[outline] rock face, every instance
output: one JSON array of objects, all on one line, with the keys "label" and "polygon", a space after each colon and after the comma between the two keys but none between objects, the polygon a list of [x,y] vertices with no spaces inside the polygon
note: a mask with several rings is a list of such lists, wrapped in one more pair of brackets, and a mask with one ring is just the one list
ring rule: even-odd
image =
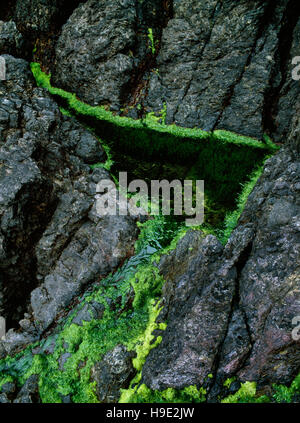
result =
[{"label": "rock face", "polygon": [[29,66],[25,61],[6,55],[7,80],[0,83],[3,93],[0,98],[1,134],[0,152],[1,246],[0,253],[1,281],[0,311],[10,326],[20,319],[30,300],[32,317],[22,322],[26,330],[22,333],[9,332],[4,343],[6,349],[11,352],[17,344],[27,343],[48,327],[58,315],[85,286],[106,275],[118,266],[122,260],[130,254],[137,231],[134,219],[128,217],[98,216],[94,209],[96,198],[96,185],[100,180],[109,178],[108,173],[102,169],[90,170],[89,164],[105,160],[105,154],[98,140],[75,121],[61,114],[55,102],[41,89],[35,88]]},{"label": "rock face", "polygon": [[[211,373],[219,346],[225,335],[227,326],[226,319],[229,313],[234,292],[234,287],[236,272],[232,266],[222,266],[220,262],[222,255],[222,246],[216,238],[209,236],[204,240],[201,236],[201,232],[191,231],[181,240],[173,253],[162,259],[159,267],[166,280],[164,287],[164,293],[166,300],[165,318],[169,322],[160,346],[152,350],[143,369],[143,379],[148,387],[161,390],[171,387],[180,389],[187,386],[203,383],[207,375]],[[185,257],[189,257],[187,261],[183,261]]]},{"label": "rock face", "polygon": [[17,389],[15,383],[9,382],[3,384],[0,390],[0,403],[39,403],[40,401],[38,390],[38,375],[33,375],[29,377],[21,388],[22,389]]},{"label": "rock face", "polygon": [[[66,13],[66,11],[70,6],[71,1],[65,0],[17,0],[16,3],[14,13],[14,18],[18,25],[24,29],[28,33],[33,33],[38,34],[45,33],[49,34],[54,27],[58,25],[57,20],[62,21],[63,17]],[[78,0],[74,2],[74,7],[79,4]]]},{"label": "rock face", "polygon": [[64,26],[56,48],[56,60],[54,74],[54,83],[69,90],[74,90],[81,99],[93,105],[110,105],[113,110],[119,110],[126,98],[130,81],[137,83],[136,74],[138,67],[147,68],[147,61],[151,60],[150,50],[148,45],[149,41],[146,35],[147,31],[146,27],[150,16],[152,25],[154,24],[154,38],[157,33],[155,29],[163,18],[163,3],[158,1],[150,2],[137,2],[133,0],[119,0],[112,2],[108,0],[103,1],[89,0],[86,4],[82,4],[72,15]]},{"label": "rock face", "polygon": [[17,30],[16,25],[13,21],[7,22],[0,21],[0,54],[10,54],[14,56],[22,56],[24,52],[24,40],[20,32]]},{"label": "rock face", "polygon": [[[198,127],[205,130],[224,129],[260,138],[267,132],[281,142],[287,136],[291,122],[293,107],[298,100],[300,92],[299,84],[292,80],[291,59],[299,53],[299,41],[300,9],[297,1],[284,0],[267,2],[257,1],[206,1],[175,0],[171,2],[144,2],[136,9],[136,1],[98,2],[91,0],[77,8],[63,29],[56,50],[56,62],[54,76],[54,83],[68,90],[75,91],[81,99],[91,104],[105,104],[116,110],[124,109],[132,116],[152,111],[160,113],[165,106],[167,110],[166,122],[188,127]],[[152,44],[147,37],[141,37],[147,26],[154,29],[154,40]],[[153,46],[152,59],[146,54],[149,43]],[[145,5],[153,10],[151,22],[148,17]],[[157,16],[166,16],[159,21]]]},{"label": "rock face", "polygon": [[61,68],[56,73],[55,81],[66,88],[75,90],[80,98],[94,105],[111,103],[119,107],[121,103],[122,90],[129,81],[133,66],[133,58],[129,56],[129,50],[134,48],[136,11],[134,0],[112,2],[108,0],[101,2],[90,0],[86,5],[82,4],[73,14],[65,26],[56,48],[57,56],[56,69]]},{"label": "rock face", "polygon": [[[158,321],[167,323],[166,330],[158,329],[152,334],[162,336],[162,342],[150,351],[143,366],[141,382],[153,390],[180,389],[193,385],[207,389],[209,401],[218,401],[224,393],[224,381],[236,377],[233,393],[241,381],[256,381],[259,389],[274,383],[289,384],[300,371],[299,342],[292,335],[294,319],[300,312],[300,82],[292,80],[293,58],[300,55],[300,0],[210,0],[85,0],[10,0],[0,13],[0,54],[6,65],[6,80],[0,82],[0,315],[6,318],[9,331],[0,344],[0,374],[7,372],[12,379],[35,356],[41,354],[41,367],[57,357],[57,371],[68,373],[68,364],[77,346],[83,358],[76,367],[77,375],[89,363],[84,383],[94,383],[99,402],[117,402],[122,389],[127,389],[136,373],[132,361],[132,340],[113,339],[113,346],[92,361],[91,352],[82,341],[87,321],[99,332],[98,322],[114,309],[113,324],[117,325],[119,316],[130,319],[135,313],[135,293],[142,307],[149,308],[144,296],[158,294],[163,279],[162,308]],[[265,133],[284,146],[266,162],[263,173],[249,197],[237,226],[225,246],[213,235],[205,236],[201,230],[189,230],[172,251],[161,257],[158,264],[159,284],[154,273],[135,272],[150,256],[142,257],[143,250],[133,259],[133,275],[141,275],[141,292],[138,277],[134,283],[116,271],[133,252],[138,233],[136,216],[101,216],[97,211],[97,183],[113,177],[102,167],[107,158],[99,139],[75,119],[63,114],[52,97],[36,85],[29,67],[30,60],[38,60],[45,70],[52,70],[52,83],[73,93],[90,105],[103,105],[117,113],[141,119],[153,111],[169,124],[206,130],[223,129],[262,139]],[[7,382],[0,387],[0,403],[22,403],[39,402],[39,375],[33,375],[24,383],[22,374],[22,383]],[[1,360],[42,339],[45,343],[40,343],[19,360]],[[87,297],[96,281],[102,290],[97,297],[78,308],[84,292]],[[58,399],[71,403],[73,381],[71,377]],[[59,338],[62,332],[57,321],[69,323],[65,335],[75,342],[70,347]],[[141,340],[148,316],[143,308],[141,315]],[[101,283],[102,279],[111,273],[117,278]],[[131,289],[124,294],[124,281]],[[46,366],[41,372],[42,378],[47,371]]]},{"label": "rock face", "polygon": [[96,363],[92,371],[92,379],[96,381],[97,387],[97,395],[100,402],[105,403],[113,403],[117,402],[120,396],[120,388],[127,389],[135,373],[132,362],[133,354],[127,351],[126,347],[122,345],[117,345],[114,350],[106,354],[101,362]]},{"label": "rock face", "polygon": [[242,381],[256,381],[260,385],[275,383],[288,383],[298,374],[300,366],[299,343],[292,338],[293,318],[300,314],[299,298],[300,220],[300,158],[295,140],[299,143],[299,127],[296,122],[290,142],[290,147],[283,150],[267,162],[262,176],[249,198],[238,225],[224,249],[213,236],[203,237],[199,231],[189,231],[171,254],[162,258],[159,267],[161,274],[167,279],[164,288],[165,308],[161,317],[169,322],[161,344],[150,353],[143,369],[143,380],[151,389],[179,388],[193,384],[203,385],[209,373],[215,374],[214,396],[218,391],[217,386],[221,386],[227,378],[237,376]]},{"label": "rock face", "polygon": [[5,10],[8,13],[3,15],[2,19],[8,21],[12,19],[16,24],[18,29],[23,36],[25,41],[21,52],[16,55],[20,57],[30,60],[34,52],[35,61],[42,63],[45,69],[49,69],[54,59],[54,47],[60,32],[62,26],[67,20],[73,11],[79,4],[83,2],[82,0],[8,0]]}]

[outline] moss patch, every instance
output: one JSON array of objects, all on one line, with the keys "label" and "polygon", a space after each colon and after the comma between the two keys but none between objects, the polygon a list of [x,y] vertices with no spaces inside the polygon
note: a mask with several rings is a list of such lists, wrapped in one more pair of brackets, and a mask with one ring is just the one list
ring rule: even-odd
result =
[{"label": "moss patch", "polygon": [[247,182],[254,169],[261,166],[266,156],[279,148],[267,137],[260,141],[256,139],[225,131],[208,132],[197,128],[193,129],[164,124],[166,109],[165,104],[160,117],[150,113],[144,118],[135,120],[127,117],[116,115],[102,106],[93,107],[79,100],[76,95],[55,87],[51,85],[50,76],[42,72],[39,64],[32,63],[31,68],[38,85],[45,88],[63,105],[64,109],[76,116],[80,121],[93,128],[94,133],[99,136],[108,156],[106,164],[95,164],[94,168],[100,166],[110,170],[117,179],[119,171],[127,171],[129,180],[142,179],[146,181],[155,179],[180,180],[188,179],[205,181],[206,211],[205,215],[206,223],[216,227],[221,225],[227,212],[235,210],[235,199],[241,191],[241,185]]},{"label": "moss patch", "polygon": [[[46,403],[61,402],[63,396],[70,395],[73,402],[86,403],[98,402],[95,383],[91,379],[91,370],[94,364],[119,343],[136,352],[136,358],[132,360],[137,373],[128,390],[122,391],[121,402],[205,402],[205,389],[194,386],[187,387],[182,390],[168,389],[162,392],[154,391],[140,384],[142,367],[149,352],[161,342],[161,337],[153,335],[154,330],[164,331],[166,323],[159,321],[161,289],[164,282],[156,266],[161,254],[165,254],[175,247],[178,241],[188,230],[172,219],[157,216],[141,226],[141,233],[136,246],[136,255],[126,262],[123,267],[94,286],[93,290],[87,293],[80,299],[80,303],[58,327],[55,333],[14,357],[10,357],[0,361],[0,385],[13,379],[20,387],[31,374],[39,374],[39,388],[42,401]],[[119,167],[125,156],[133,159],[133,176],[138,175],[136,164],[144,159],[150,165],[149,174],[153,176],[151,165],[155,163],[164,163],[164,170],[182,170],[182,176],[187,179],[205,179],[208,207],[220,214],[230,211],[226,216],[224,231],[216,231],[218,219],[211,225],[205,224],[201,228],[205,233],[217,233],[224,243],[234,228],[243,209],[247,198],[258,178],[265,158],[278,148],[268,139],[261,141],[224,131],[205,132],[199,129],[189,129],[164,124],[165,108],[160,120],[151,115],[143,119],[136,120],[115,115],[103,107],[92,107],[78,100],[76,95],[51,86],[50,77],[42,72],[38,64],[32,64],[32,70],[38,84],[46,89],[63,103],[63,113],[70,116],[74,114],[92,127],[96,134],[101,133],[101,141],[108,155],[108,161],[104,164],[94,164],[110,169],[124,170]],[[101,319],[85,322],[80,326],[71,322],[84,306],[94,301],[104,305],[104,314]],[[226,402],[248,402],[256,396],[256,386],[247,381],[237,393],[222,401]],[[274,387],[278,399],[291,398],[299,387],[298,383],[292,388]],[[46,349],[52,341],[54,344],[53,351],[50,355]],[[237,209],[231,212],[238,194]],[[32,349],[39,346],[40,352],[34,355]]]}]

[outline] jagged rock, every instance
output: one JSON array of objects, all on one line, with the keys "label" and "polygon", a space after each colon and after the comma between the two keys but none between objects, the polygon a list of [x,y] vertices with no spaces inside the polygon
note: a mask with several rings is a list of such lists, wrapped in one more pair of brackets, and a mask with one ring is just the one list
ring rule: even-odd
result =
[{"label": "jagged rock", "polygon": [[158,112],[165,101],[167,108],[167,122],[192,127],[196,126],[206,130],[216,129],[225,129],[261,138],[264,132],[265,104],[277,52],[280,42],[279,35],[287,7],[291,7],[288,1],[270,3],[257,1],[221,2],[190,1],[174,0],[174,18],[170,20],[162,38],[162,45],[157,61],[159,78],[155,74],[150,81],[147,105]]},{"label": "jagged rock", "polygon": [[19,392],[16,398],[13,402],[14,403],[36,403],[40,402],[38,390],[38,375],[31,375],[27,380]]},{"label": "jagged rock", "polygon": [[0,342],[0,359],[6,358],[5,357],[7,354],[6,349],[5,349],[3,344]]},{"label": "jagged rock", "polygon": [[166,16],[166,8],[161,0],[138,2],[134,0],[117,0],[113,2],[106,0],[101,2],[90,0],[77,8],[64,26],[56,48],[56,61],[53,71],[53,79],[54,83],[68,90],[76,91],[80,99],[93,105],[105,104],[110,106],[112,110],[119,110],[124,102],[131,97],[135,98],[140,86],[144,85],[143,76],[139,74],[139,69],[148,70],[153,62],[153,55],[151,51],[151,43],[148,37],[148,28],[152,29],[155,42],[159,39]]},{"label": "jagged rock", "polygon": [[[206,375],[213,373],[219,386],[229,377],[236,376],[242,381],[257,381],[259,386],[275,383],[289,383],[298,374],[300,365],[297,342],[292,338],[292,319],[300,313],[299,303],[300,213],[300,162],[297,148],[299,141],[299,128],[296,124],[288,146],[266,162],[263,174],[250,196],[238,226],[223,249],[211,235],[203,240],[198,232],[188,232],[170,255],[162,258],[159,268],[166,281],[164,288],[165,310],[161,317],[169,322],[161,344],[150,352],[143,369],[143,380],[151,389],[180,388],[194,384],[204,384]],[[218,389],[216,384],[212,391],[217,396]],[[198,244],[195,248],[195,238]]]},{"label": "jagged rock", "polygon": [[[283,74],[279,87],[275,77],[274,85],[278,89],[274,91],[277,97],[277,101],[272,106],[272,98],[268,100],[269,104],[268,106],[273,115],[277,115],[274,122],[273,138],[278,142],[284,142],[289,134],[292,121],[294,116],[299,115],[300,101],[300,86],[299,82],[292,79],[293,66],[292,61],[294,57],[299,56],[300,52],[299,48],[300,42],[300,21],[299,2],[296,7],[296,9],[292,3],[289,9],[290,21],[286,20],[285,25],[286,38],[280,49],[281,55],[287,61],[286,66],[281,66],[281,71]],[[295,19],[297,23],[291,36],[288,30],[293,29]]]},{"label": "jagged rock", "polygon": [[211,236],[204,238],[200,231],[189,231],[185,237],[179,242],[175,251],[161,261],[159,268],[166,281],[163,293],[166,303],[162,317],[169,322],[161,344],[150,352],[143,369],[143,382],[153,389],[163,390],[169,387],[180,389],[186,386],[203,384],[209,374],[213,372],[219,348],[226,334],[237,273],[236,269],[231,261],[222,263],[223,247],[215,237]]},{"label": "jagged rock", "polygon": [[73,354],[66,352],[68,353],[63,353],[60,357],[58,361],[60,370],[64,371],[64,366],[67,361],[72,355]]},{"label": "jagged rock", "polygon": [[17,30],[16,25],[13,21],[6,22],[0,21],[0,54],[9,54],[15,56],[23,57],[24,51],[24,40],[20,32]]},{"label": "jagged rock", "polygon": [[[224,129],[260,138],[267,132],[282,143],[288,134],[294,107],[300,95],[300,88],[297,81],[292,81],[292,58],[298,55],[300,12],[297,0],[262,2],[258,0],[234,2],[230,0],[223,1],[175,0],[171,2],[140,2],[136,9],[134,1],[112,3],[107,1],[101,3],[91,0],[77,8],[64,27],[56,49],[56,63],[54,73],[54,83],[70,91],[77,93],[81,99],[93,105],[104,104],[117,111],[124,107],[129,115],[136,118],[143,112],[155,111],[159,114],[166,105],[167,112],[166,122],[186,127],[199,127],[205,130]],[[149,41],[145,36],[146,28],[153,28],[155,53],[149,56]]]},{"label": "jagged rock", "polygon": [[292,339],[292,319],[299,314],[299,289],[300,285],[299,274],[300,242],[299,234],[300,224],[300,197],[299,193],[300,159],[287,150],[283,150],[278,154],[268,161],[262,177],[249,198],[247,205],[241,219],[241,225],[248,220],[254,220],[256,224],[256,234],[253,240],[251,252],[241,273],[239,281],[240,293],[240,307],[246,318],[253,345],[249,359],[239,374],[243,380],[258,380],[265,382],[288,383],[299,370],[300,365],[297,342]]},{"label": "jagged rock", "polygon": [[117,345],[114,349],[106,354],[101,362],[96,363],[92,370],[92,379],[97,383],[97,395],[100,402],[105,403],[113,403],[118,402],[120,395],[120,389],[124,389],[128,388],[129,384],[135,373],[132,362],[134,355],[132,352],[128,352],[125,346],[121,345]]},{"label": "jagged rock", "polygon": [[6,394],[0,394],[0,403],[10,403],[11,401],[10,402]]},{"label": "jagged rock", "polygon": [[38,375],[31,375],[26,381],[20,390],[17,390],[16,384],[13,382],[8,382],[2,385],[1,389],[0,398],[0,403],[36,403],[40,402],[38,390]]},{"label": "jagged rock", "polygon": [[2,385],[0,391],[5,394],[13,394],[16,390],[16,384],[13,382],[6,382],[6,383]]},{"label": "jagged rock", "polygon": [[9,331],[3,344],[7,352],[11,353],[38,338],[39,334],[51,324],[55,318],[85,286],[105,276],[118,266],[131,252],[137,231],[134,217],[102,216],[90,212],[96,204],[96,185],[103,178],[109,178],[107,172],[96,169],[93,173],[88,164],[105,160],[105,154],[97,138],[87,131],[73,119],[62,115],[57,105],[44,90],[35,87],[29,67],[25,61],[6,55],[7,80],[1,82],[0,113],[1,117],[0,167],[1,231],[1,275],[0,279],[1,293],[0,311],[7,319],[8,327],[15,325],[24,312],[31,297],[32,318],[22,319],[22,332]]},{"label": "jagged rock", "polygon": [[83,4],[76,9],[64,27],[56,48],[56,60],[54,78],[55,83],[67,89],[75,91],[81,99],[93,105],[104,104],[111,104],[120,107],[121,103],[122,90],[129,81],[134,62],[129,53],[134,47],[136,10],[134,0],[118,1],[112,2],[108,0],[102,1],[90,0],[85,4]]},{"label": "jagged rock", "polygon": [[0,403],[9,403],[14,399],[16,394],[17,388],[16,384],[13,382],[6,382],[1,386],[0,393],[1,391],[0,398]]},{"label": "jagged rock", "polygon": [[73,11],[83,0],[16,0],[15,3],[11,8],[11,16],[16,23],[19,31],[21,32],[25,40],[22,57],[30,61],[33,53],[35,59],[42,63],[45,69],[50,70],[52,64],[54,59],[54,47],[58,38],[61,28]]},{"label": "jagged rock", "polygon": [[239,310],[235,310],[229,323],[228,331],[226,337],[222,346],[218,368],[218,375],[222,381],[236,374],[237,370],[239,370],[248,356],[251,349],[251,341],[249,336],[245,319],[241,311]]},{"label": "jagged rock", "polygon": [[84,321],[85,322],[89,322],[93,319],[101,319],[103,315],[105,307],[101,304],[96,302],[91,302],[93,303],[87,303],[82,307],[78,313],[74,318],[72,321],[72,323],[82,326]]},{"label": "jagged rock", "polygon": [[48,33],[52,30],[56,20],[61,19],[60,15],[63,11],[63,8],[67,6],[68,1],[64,0],[17,0],[14,15],[16,21],[21,28],[25,29],[27,33]]}]

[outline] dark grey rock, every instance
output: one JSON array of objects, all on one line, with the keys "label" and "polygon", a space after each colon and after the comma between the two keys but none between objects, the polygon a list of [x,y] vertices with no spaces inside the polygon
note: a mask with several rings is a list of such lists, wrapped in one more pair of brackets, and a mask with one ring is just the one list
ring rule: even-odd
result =
[{"label": "dark grey rock", "polygon": [[[300,224],[300,198],[295,186],[299,181],[300,171],[300,162],[298,157],[287,150],[283,150],[267,162],[263,176],[255,188],[249,199],[241,220],[255,219],[256,225],[256,233],[249,256],[241,273],[239,282],[240,290],[240,307],[246,318],[253,347],[248,361],[240,372],[240,377],[244,380],[258,380],[277,383],[288,383],[296,372],[300,365],[296,342],[292,338],[292,319],[299,314],[299,290]],[[273,181],[266,196],[263,188],[267,181]],[[277,188],[282,186],[282,182],[287,182],[287,187],[283,190]],[[255,207],[262,197],[264,200],[261,207]]]},{"label": "dark grey rock", "polygon": [[62,396],[62,403],[68,403],[66,404],[71,403],[72,403],[71,396],[69,395],[65,396]]},{"label": "dark grey rock", "polygon": [[[292,63],[292,59],[300,54],[299,48],[300,40],[300,18],[298,15],[298,21],[291,36],[287,41],[287,45],[292,41],[290,53],[283,50],[283,54],[287,54],[287,63],[285,72],[282,76],[281,83],[279,87],[280,91],[278,95],[278,112],[274,124],[275,127],[274,132],[274,139],[278,142],[284,142],[289,135],[293,117],[299,115],[300,101],[300,86],[299,81],[294,81],[292,78],[292,71],[294,67]],[[297,13],[294,14],[295,10],[289,11],[293,13],[295,18],[297,18]]]},{"label": "dark grey rock", "polygon": [[31,305],[35,318],[38,322],[38,328],[45,329],[53,321],[56,315],[68,305],[73,298],[79,294],[87,285],[109,274],[111,270],[116,268],[132,247],[134,242],[134,236],[137,231],[134,220],[130,217],[124,216],[110,216],[99,220],[99,223],[95,224],[91,222],[84,223],[75,234],[59,258],[52,272],[45,277],[44,285],[34,290],[31,294]]},{"label": "dark grey rock", "polygon": [[13,394],[16,390],[16,384],[13,382],[7,382],[1,386],[1,393],[8,394]]},{"label": "dark grey rock", "polygon": [[13,403],[36,403],[40,402],[40,400],[38,390],[38,375],[31,375],[27,380],[22,387]]},{"label": "dark grey rock", "polygon": [[87,131],[74,119],[62,115],[57,105],[44,90],[35,87],[29,66],[25,61],[5,55],[7,66],[7,81],[1,81],[0,110],[0,129],[2,136],[0,144],[0,184],[1,240],[0,313],[8,318],[8,326],[14,325],[22,316],[31,294],[31,314],[21,321],[21,331],[10,330],[2,344],[10,354],[39,338],[41,332],[51,324],[59,313],[89,284],[104,277],[117,267],[132,250],[137,232],[135,218],[113,216],[104,218],[95,212],[95,205],[97,200],[96,185],[101,179],[109,177],[106,171],[99,169],[92,172],[87,163],[104,160],[106,156],[97,138]]},{"label": "dark grey rock", "polygon": [[[93,105],[103,105],[110,106],[111,110],[118,111],[122,108],[123,104],[136,103],[139,93],[145,86],[148,74],[153,64],[156,53],[152,53],[152,46],[148,34],[149,27],[153,30],[154,48],[158,51],[160,37],[168,16],[169,2],[164,2],[160,0],[142,1],[129,0],[103,1],[88,0],[85,4],[81,4],[73,13],[63,28],[56,47],[56,61],[53,70],[53,80],[55,84],[65,89],[75,91],[79,98]],[[146,74],[141,73],[142,69]]]},{"label": "dark grey rock", "polygon": [[0,359],[2,359],[6,357],[7,353],[5,348],[2,342],[0,340]]},{"label": "dark grey rock", "polygon": [[103,315],[105,308],[102,304],[94,302],[92,303],[87,303],[82,307],[78,313],[74,318],[72,321],[72,323],[82,326],[82,325],[84,321],[89,322],[93,319],[101,319]]},{"label": "dark grey rock", "polygon": [[186,386],[203,384],[209,374],[213,372],[219,349],[226,334],[237,274],[237,272],[232,261],[222,262],[223,247],[215,237],[211,236],[204,238],[200,231],[189,231],[170,255],[162,259],[159,268],[166,281],[164,288],[165,305],[162,317],[169,322],[160,345],[151,351],[143,368],[142,379],[145,384],[153,389],[163,390],[169,387],[180,389]]},{"label": "dark grey rock", "polygon": [[19,57],[24,57],[24,41],[21,33],[17,30],[15,22],[11,21],[7,22],[0,21],[0,54],[8,54]]},{"label": "dark grey rock", "polygon": [[218,367],[218,375],[224,380],[235,375],[237,371],[241,368],[248,356],[251,349],[250,339],[244,316],[240,310],[235,310],[229,323],[228,331],[222,347]]},{"label": "dark grey rock", "polygon": [[124,389],[128,388],[129,384],[135,373],[132,362],[134,356],[131,352],[127,351],[126,347],[122,345],[118,345],[111,351],[106,354],[101,362],[96,363],[92,370],[92,379],[97,383],[97,394],[98,398],[101,403],[114,403],[118,402],[120,395],[120,389]]},{"label": "dark grey rock", "polygon": [[68,353],[63,353],[60,357],[58,361],[59,363],[59,368],[62,372],[64,370],[64,366],[68,359],[72,356],[71,353],[66,352]]},{"label": "dark grey rock", "polygon": [[134,0],[118,0],[114,2],[107,0],[101,2],[90,0],[78,7],[64,26],[56,48],[56,60],[54,78],[56,84],[74,92],[83,100],[93,105],[105,104],[120,107],[122,99],[122,91],[130,79],[134,61],[129,51],[134,49],[135,35],[136,5]]},{"label": "dark grey rock", "polygon": [[300,213],[300,199],[298,187],[300,174],[299,139],[299,119],[295,120],[288,146],[267,161],[262,175],[250,196],[237,226],[224,249],[212,235],[205,238],[198,231],[190,231],[179,242],[175,250],[160,260],[159,268],[166,281],[163,290],[164,308],[159,318],[168,322],[161,344],[151,351],[143,368],[142,381],[152,389],[181,388],[195,384],[204,385],[208,374],[213,373],[208,401],[214,402],[224,390],[223,383],[229,377],[236,376],[238,381],[256,381],[259,386],[281,383],[289,384],[299,372],[300,365],[297,341],[292,338],[292,319],[300,313],[299,303]]},{"label": "dark grey rock", "polygon": [[10,403],[12,402],[8,399],[7,395],[3,393],[4,394],[0,394],[0,403]]},{"label": "dark grey rock", "polygon": [[28,38],[29,33],[39,35],[45,33],[51,36],[51,32],[56,28],[61,26],[65,21],[73,9],[73,8],[77,7],[80,2],[79,0],[75,0],[71,2],[67,0],[17,0],[14,13],[14,18],[23,32],[24,32]]}]

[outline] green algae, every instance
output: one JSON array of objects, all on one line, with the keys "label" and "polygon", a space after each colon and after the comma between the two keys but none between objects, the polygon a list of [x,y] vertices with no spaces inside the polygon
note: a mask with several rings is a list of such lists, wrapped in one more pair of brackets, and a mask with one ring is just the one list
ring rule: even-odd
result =
[{"label": "green algae", "polygon": [[[159,274],[156,264],[162,254],[166,254],[173,249],[188,230],[180,224],[162,216],[157,216],[140,226],[141,232],[136,245],[136,255],[127,261],[123,267],[94,286],[93,291],[84,295],[81,302],[60,326],[55,338],[54,353],[48,354],[44,351],[49,338],[28,348],[16,356],[0,361],[0,385],[13,379],[20,387],[31,374],[39,374],[39,391],[43,403],[61,402],[64,396],[70,395],[75,403],[98,403],[95,383],[91,379],[92,366],[118,344],[124,344],[128,349],[137,352],[133,362],[136,374],[127,390],[122,390],[120,402],[205,402],[205,388],[193,386],[178,390],[170,388],[164,391],[153,391],[141,383],[142,368],[149,352],[161,342],[162,337],[152,335],[155,329],[166,330],[166,322],[159,322],[161,291],[164,281]],[[227,215],[223,232],[219,232],[209,224],[191,229],[201,229],[204,236],[210,233],[217,235],[224,241],[228,239],[261,172],[265,157],[278,148],[267,138],[264,142],[225,131],[206,132],[199,129],[189,129],[164,124],[165,108],[162,112],[162,119],[149,115],[144,119],[136,120],[114,115],[103,107],[93,107],[83,103],[75,95],[51,86],[50,77],[42,72],[38,64],[32,64],[32,70],[39,86],[46,88],[53,95],[66,100],[66,107],[61,110],[66,115],[84,115],[100,122],[104,137],[101,142],[108,156],[107,163],[91,166],[111,169],[114,160],[107,140],[112,139],[121,149],[134,153],[144,151],[147,155],[147,159],[166,156],[176,160],[192,160],[193,164],[189,172],[190,176],[196,178],[200,167],[204,179],[208,181],[208,189],[215,202],[239,190],[242,180],[244,184],[238,200],[236,210]],[[101,319],[77,325],[71,322],[83,306],[94,301],[101,303],[104,307],[104,313]],[[240,391],[223,401],[241,402],[256,398],[256,386],[246,384]],[[278,399],[292,397],[291,388],[274,387]],[[40,346],[42,352],[33,355],[32,348]],[[257,164],[261,165],[251,176],[246,184],[248,176]],[[133,288],[134,294],[132,305],[127,303]],[[231,192],[221,188],[230,183]],[[117,308],[111,308],[110,304],[118,304]],[[64,354],[66,358],[63,364],[61,359]]]},{"label": "green algae", "polygon": [[[91,403],[98,402],[94,383],[91,379],[91,370],[96,361],[100,360],[106,352],[111,351],[117,344],[124,344],[130,350],[136,351],[137,356],[133,361],[135,369],[140,372],[143,364],[149,352],[162,340],[160,336],[153,342],[153,330],[158,329],[163,330],[167,326],[163,323],[155,321],[161,310],[160,302],[161,289],[164,282],[155,264],[158,259],[160,244],[151,242],[155,235],[146,223],[141,232],[144,237],[143,246],[137,254],[126,262],[123,267],[94,286],[92,291],[84,295],[80,304],[72,311],[59,328],[58,334],[52,336],[55,342],[54,351],[50,354],[45,353],[47,344],[51,343],[51,336],[29,348],[17,355],[0,361],[0,384],[14,380],[20,387],[31,374],[39,374],[39,391],[42,402],[47,403],[61,403],[64,396],[71,395],[74,402],[85,403]],[[72,323],[73,319],[84,306],[92,302],[101,303],[104,307],[104,314],[101,319],[82,322],[82,326]],[[132,305],[128,307],[128,299],[133,288],[134,296]],[[32,351],[33,347],[39,347],[41,352],[33,355]],[[110,304],[119,304],[113,310]],[[160,243],[169,243],[161,238]],[[170,238],[171,234],[165,234]],[[66,359],[62,362],[64,355]]]},{"label": "green algae", "polygon": [[156,44],[154,39],[153,30],[152,28],[148,28],[148,38],[150,43],[149,48],[150,48],[153,55],[155,55],[156,51]]},{"label": "green algae", "polygon": [[[268,402],[277,403],[293,403],[293,397],[300,394],[300,373],[293,381],[290,386],[274,384],[272,386],[272,394],[269,396],[265,395],[261,395],[257,389],[256,382],[251,382],[249,381],[242,383],[240,388],[235,394],[227,396],[227,397],[221,400],[221,403],[270,403]],[[227,386],[229,388],[234,379],[232,378],[225,381],[224,386]]]},{"label": "green algae", "polygon": [[137,389],[132,388],[128,390],[123,390],[121,398],[119,402],[122,403],[201,403],[205,402],[206,398],[206,390],[200,386],[199,390],[196,386],[191,386],[184,388],[180,390],[172,388],[169,388],[163,391],[158,391],[149,389],[145,384],[141,384]]},{"label": "green algae", "polygon": [[252,173],[247,183],[241,184],[242,190],[237,199],[236,204],[236,208],[232,212],[228,212],[225,217],[223,226],[222,230],[218,232],[218,236],[223,244],[226,244],[232,232],[236,227],[239,219],[244,209],[247,202],[249,196],[253,190],[258,180],[263,172],[264,166],[260,166]]},{"label": "green algae", "polygon": [[220,226],[224,219],[226,213],[235,209],[234,199],[241,192],[241,185],[246,183],[253,170],[262,165],[266,156],[279,149],[266,135],[262,141],[227,131],[218,130],[211,132],[195,128],[185,128],[174,125],[165,125],[166,111],[166,103],[158,116],[152,112],[148,113],[144,118],[135,120],[127,117],[114,114],[103,106],[91,106],[79,100],[76,95],[55,87],[51,86],[51,76],[42,72],[39,63],[32,63],[31,68],[38,86],[46,88],[59,102],[63,102],[63,108],[69,111],[82,122],[92,128],[93,132],[98,136],[108,156],[107,162],[103,164],[95,164],[91,167],[103,167],[110,170],[116,179],[119,171],[126,171],[131,179],[142,179],[146,181],[156,179],[205,180],[205,187],[206,223],[215,227]]},{"label": "green algae", "polygon": [[[227,131],[219,131],[210,132],[195,128],[193,129],[180,127],[175,125],[166,125],[162,123],[158,123],[155,119],[134,119],[114,114],[103,106],[91,106],[79,100],[76,95],[59,88],[53,87],[50,81],[51,76],[44,73],[38,63],[32,63],[31,68],[38,86],[45,88],[53,95],[66,100],[68,106],[76,113],[96,118],[97,120],[113,124],[115,130],[121,141],[125,143],[129,149],[131,147],[138,148],[139,142],[146,153],[150,155],[151,151],[161,150],[163,143],[168,149],[166,155],[171,154],[172,149],[179,154],[179,158],[183,160],[185,155],[194,154],[201,145],[210,140],[214,143],[222,145],[227,143],[238,146],[268,151],[275,151],[279,148],[269,140],[269,142],[262,142],[254,138],[240,135]],[[126,139],[128,133],[132,135],[131,139]],[[165,116],[165,104],[162,112]],[[101,129],[106,129],[103,125]],[[125,132],[127,128],[130,132]],[[167,140],[167,145],[163,142]]]}]

